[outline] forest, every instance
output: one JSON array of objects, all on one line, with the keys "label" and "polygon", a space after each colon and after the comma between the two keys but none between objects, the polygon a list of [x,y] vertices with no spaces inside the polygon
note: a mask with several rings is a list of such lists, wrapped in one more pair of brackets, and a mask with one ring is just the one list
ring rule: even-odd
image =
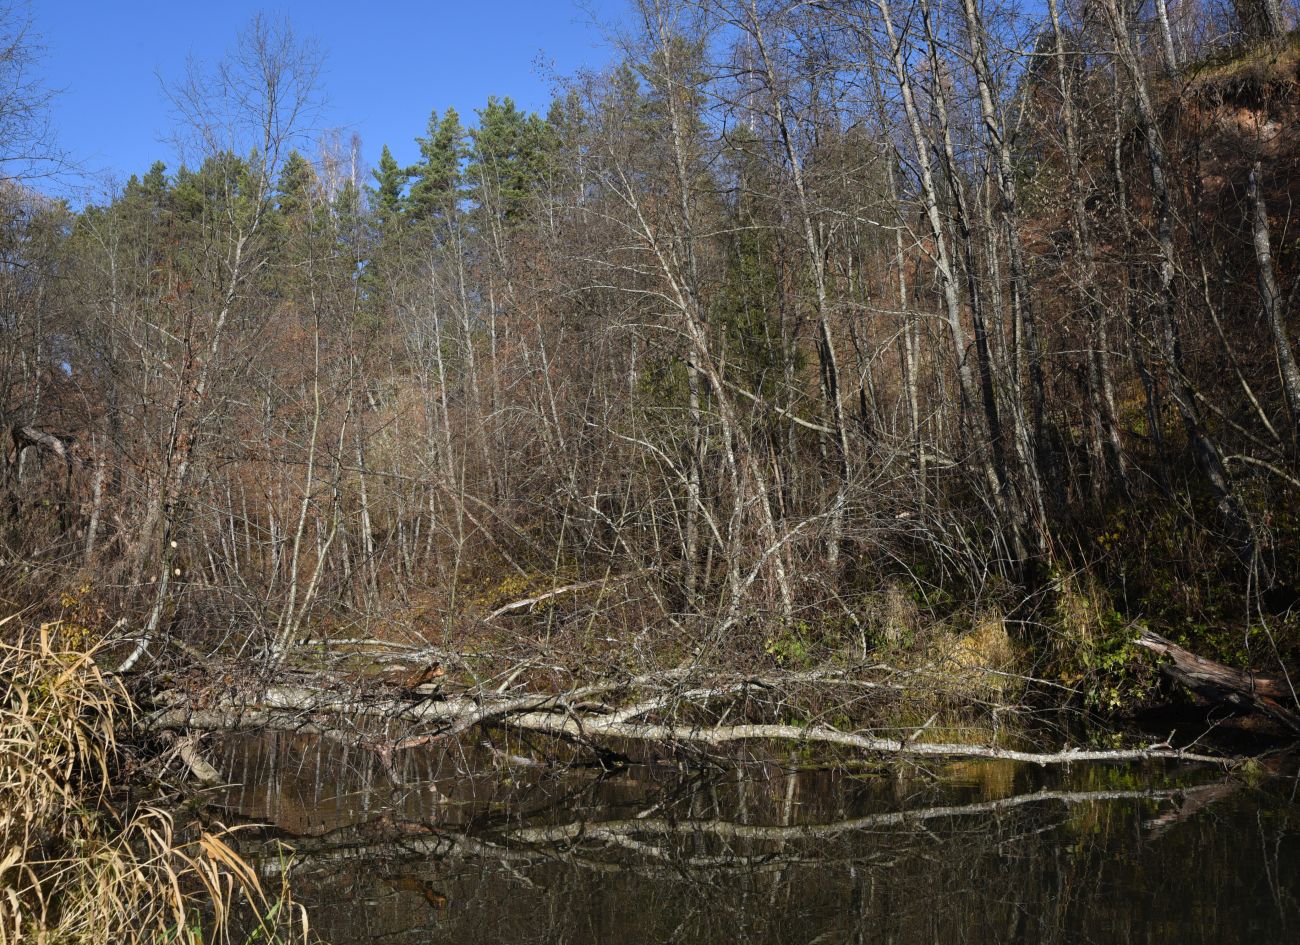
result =
[{"label": "forest", "polygon": [[[171,738],[196,777],[211,768],[195,750],[200,732],[255,727],[360,739],[361,719],[385,720],[384,758],[491,723],[558,737],[572,748],[623,738],[706,748],[738,740],[818,739],[835,750],[1054,760],[1061,753],[998,743],[1000,711],[1062,708],[1116,725],[1154,704],[1189,703],[1188,689],[1300,732],[1293,673],[1300,665],[1300,232],[1300,39],[1295,5],[1284,0],[631,0],[611,63],[560,79],[545,114],[521,110],[506,90],[467,115],[434,100],[411,167],[345,131],[318,129],[322,55],[283,21],[255,18],[219,67],[167,78],[184,160],[157,163],[84,205],[43,195],[40,179],[15,170],[0,182],[0,585],[14,638],[50,632],[91,651],[106,684],[131,692],[153,736]],[[40,97],[23,79],[29,48],[11,19],[0,64],[0,147],[11,169],[39,145]],[[974,738],[917,739],[950,712],[977,723]]]},{"label": "forest", "polygon": [[1284,665],[1296,649],[1300,386],[1289,319],[1295,314],[1296,53],[1270,0],[1227,13],[1050,5],[1047,14],[963,5],[646,3],[619,63],[567,82],[544,117],[493,98],[468,121],[451,110],[431,115],[415,167],[399,167],[387,150],[365,174],[358,141],[327,134],[306,158],[296,123],[308,125],[320,64],[283,24],[254,23],[226,71],[190,77],[172,91],[197,153],[191,166],[154,165],[103,203],[74,210],[13,179],[5,184],[0,408],[5,429],[3,583],[9,606],[67,611],[97,633],[211,651],[279,660],[301,638],[376,636],[437,642],[538,633],[584,646],[604,637],[763,658],[907,646],[926,624],[996,614],[1016,647],[1069,675],[1117,660],[1134,622],[1146,622],[1216,656]]}]

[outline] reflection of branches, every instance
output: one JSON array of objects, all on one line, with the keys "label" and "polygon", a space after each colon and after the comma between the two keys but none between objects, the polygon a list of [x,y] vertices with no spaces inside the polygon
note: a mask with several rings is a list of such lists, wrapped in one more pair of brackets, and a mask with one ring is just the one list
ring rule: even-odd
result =
[{"label": "reflection of branches", "polygon": [[[295,837],[290,843],[296,864],[319,867],[334,863],[416,858],[487,858],[520,865],[558,859],[576,866],[600,871],[651,870],[666,863],[674,869],[772,869],[797,863],[833,863],[824,849],[786,852],[786,845],[828,840],[851,834],[914,827],[925,822],[983,816],[1035,805],[1059,804],[1068,806],[1124,800],[1159,801],[1180,800],[1178,811],[1197,810],[1237,790],[1237,782],[1223,781],[1196,788],[1159,790],[1061,791],[1044,790],[981,802],[877,813],[825,823],[789,825],[754,824],[720,819],[633,818],[608,821],[585,821],[501,830],[479,835],[448,830],[421,823],[385,821],[336,831],[322,836]],[[778,850],[754,854],[731,849],[712,855],[678,853],[649,841],[704,839],[776,845]],[[632,862],[598,860],[584,854],[594,846],[632,854]],[[1164,817],[1148,822],[1163,829],[1170,822]],[[268,857],[266,868],[275,871],[280,861]]]},{"label": "reflection of branches", "polygon": [[1244,787],[1244,782],[1236,779],[1226,779],[1221,781],[1182,791],[1174,808],[1143,823],[1143,827],[1148,830],[1151,837],[1159,837],[1175,825],[1188,820],[1205,808],[1212,804],[1236,793]]},{"label": "reflection of branches", "polygon": [[[455,859],[498,862],[519,878],[518,869],[557,861],[596,873],[677,873],[685,869],[720,871],[769,872],[800,864],[831,865],[840,860],[819,852],[742,855],[732,852],[714,855],[681,855],[625,835],[611,839],[610,843],[635,856],[630,860],[596,859],[569,845],[546,847],[517,847],[499,837],[479,837],[426,828],[427,836],[397,836],[375,841],[341,842],[322,842],[322,838],[306,837],[287,844],[293,855],[289,859],[267,854],[259,858],[259,869],[266,875],[278,875],[287,865],[295,871],[338,869],[352,863]],[[285,849],[281,841],[264,851],[269,854]],[[865,857],[857,856],[851,859],[860,863]]]},{"label": "reflection of branches", "polygon": [[[986,794],[901,771],[894,777],[787,771],[772,763],[717,771],[634,765],[603,775],[595,769],[514,770],[508,779],[483,774],[485,759],[474,746],[459,761],[442,752],[408,752],[400,761],[405,787],[384,782],[374,755],[325,743],[313,764],[313,740],[269,737],[228,740],[251,764],[224,764],[248,788],[223,796],[230,816],[277,824],[267,833],[243,832],[243,851],[272,874],[288,869],[334,941],[452,941],[807,941],[833,928],[830,940],[857,943],[889,939],[849,934],[875,920],[916,932],[892,940],[962,940],[952,931],[984,914],[990,924],[974,940],[1076,941],[1065,908],[1122,909],[1095,878],[1112,863],[1115,843],[1130,847],[1133,828],[1177,805],[1213,801],[1220,784],[1172,791],[1170,782],[1128,778],[1193,776],[1142,765],[1113,783],[1095,768],[1061,773],[1005,764],[962,766]],[[1145,857],[1179,861],[1216,826],[1203,816],[1140,852]],[[1054,934],[990,936],[1021,910]],[[992,914],[986,912],[990,881],[1008,892]],[[383,907],[361,910],[338,904],[379,897]]]},{"label": "reflection of branches", "polygon": [[1119,800],[1165,800],[1187,793],[1172,789],[1159,791],[1126,790],[1069,792],[1045,790],[994,800],[961,805],[949,805],[873,814],[826,824],[760,825],[720,821],[654,819],[637,819],[598,823],[577,822],[558,826],[523,828],[508,834],[511,840],[530,843],[554,843],[593,840],[610,842],[622,837],[646,835],[671,836],[692,836],[707,835],[724,839],[783,843],[793,841],[829,838],[857,831],[904,827],[935,819],[948,819],[993,813],[1029,805],[1055,802],[1067,805]]}]

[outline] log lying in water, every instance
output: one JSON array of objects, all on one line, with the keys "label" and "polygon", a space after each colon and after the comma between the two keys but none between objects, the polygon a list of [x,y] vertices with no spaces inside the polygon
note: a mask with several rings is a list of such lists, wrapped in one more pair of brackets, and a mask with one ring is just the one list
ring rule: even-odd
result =
[{"label": "log lying in water", "polygon": [[1208,700],[1263,714],[1294,732],[1300,733],[1300,719],[1295,691],[1286,679],[1235,669],[1197,655],[1151,631],[1143,629],[1137,643],[1167,658],[1161,668],[1168,676]]},{"label": "log lying in water", "polygon": [[[739,699],[756,690],[776,694],[809,674],[792,674],[785,678],[731,680],[674,678],[672,687],[662,677],[650,676],[584,686],[559,694],[508,695],[478,690],[413,700],[335,689],[330,686],[274,685],[196,705],[181,694],[160,701],[164,704],[146,723],[155,730],[196,731],[251,729],[294,731],[368,745],[385,755],[457,737],[478,725],[546,735],[602,752],[612,745],[639,743],[704,752],[744,742],[781,742],[834,749],[873,757],[922,759],[973,758],[1006,760],[1045,765],[1161,759],[1220,763],[1231,760],[1172,748],[1166,744],[1126,750],[1093,750],[1027,751],[996,746],[920,741],[920,731],[903,738],[880,737],[869,730],[849,730],[819,723],[807,725],[746,723],[683,721],[716,701]],[[889,683],[846,678],[836,681],[850,686],[891,688]]]}]

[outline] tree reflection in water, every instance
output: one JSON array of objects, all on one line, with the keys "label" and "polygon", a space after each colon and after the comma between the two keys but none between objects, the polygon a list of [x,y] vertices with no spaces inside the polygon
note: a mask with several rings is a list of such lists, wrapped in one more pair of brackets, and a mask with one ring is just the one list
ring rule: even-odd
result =
[{"label": "tree reflection in water", "polygon": [[1292,941],[1300,928],[1300,808],[1294,762],[1255,784],[1202,768],[1081,766],[1046,772],[1003,762],[847,771],[793,771],[794,759],[769,758],[707,773],[646,764],[610,772],[578,767],[551,769],[504,763],[500,749],[408,753],[393,776],[373,756],[308,739],[268,736],[228,741],[223,762],[233,783],[215,805],[224,816],[272,824],[247,842],[268,873],[282,868],[276,844],[290,843],[295,887],[322,938],[337,945],[374,942],[541,943],[1084,943],[1259,943]]}]

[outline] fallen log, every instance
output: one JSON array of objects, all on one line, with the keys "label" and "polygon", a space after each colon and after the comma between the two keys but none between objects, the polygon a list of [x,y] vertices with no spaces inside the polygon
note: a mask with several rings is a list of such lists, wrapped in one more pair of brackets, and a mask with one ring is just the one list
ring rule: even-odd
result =
[{"label": "fallen log", "polygon": [[1139,645],[1166,658],[1160,667],[1167,676],[1209,701],[1228,705],[1241,710],[1263,714],[1293,732],[1300,733],[1300,713],[1295,690],[1288,679],[1233,668],[1198,655],[1145,628],[1136,641]]},{"label": "fallen log", "polygon": [[877,756],[904,758],[953,758],[1019,761],[1043,766],[1071,764],[1077,762],[1128,762],[1141,760],[1164,759],[1222,764],[1231,759],[1174,749],[1161,745],[1144,748],[1091,750],[1068,747],[1056,752],[1024,751],[993,746],[929,742],[877,737],[820,725],[807,727],[781,724],[687,725],[634,722],[625,724],[606,717],[584,718],[573,715],[534,712],[500,718],[497,724],[511,728],[563,736],[592,743],[598,738],[653,742],[658,744],[716,747],[747,741],[787,741],[796,744],[834,746]]},{"label": "fallen log", "polygon": [[[913,735],[894,738],[820,724],[707,723],[646,719],[668,707],[664,693],[623,706],[607,698],[626,691],[641,678],[585,686],[560,694],[530,694],[503,698],[482,693],[440,696],[414,701],[284,685],[269,686],[256,693],[228,696],[199,706],[182,697],[167,700],[146,722],[153,730],[200,731],[253,729],[291,731],[366,745],[386,754],[460,736],[474,727],[493,727],[542,734],[603,751],[612,743],[639,743],[705,751],[744,742],[783,742],[845,750],[874,757],[908,759],[979,758],[1025,762],[1040,765],[1066,765],[1078,762],[1126,762],[1155,759],[1225,764],[1233,759],[1175,749],[1166,744],[1123,750],[1088,750],[1068,747],[1059,751],[1029,751],[995,746],[920,741]],[[678,689],[673,695],[674,711],[688,704],[698,707],[724,696],[740,697],[754,688],[752,679],[741,684],[719,684]]]}]

